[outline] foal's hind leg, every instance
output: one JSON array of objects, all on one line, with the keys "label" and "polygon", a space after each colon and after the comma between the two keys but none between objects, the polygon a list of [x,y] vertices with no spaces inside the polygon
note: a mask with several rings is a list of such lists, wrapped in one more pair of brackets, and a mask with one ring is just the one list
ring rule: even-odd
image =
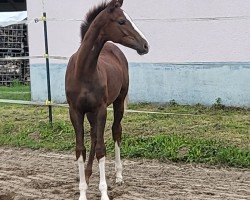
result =
[{"label": "foal's hind leg", "polygon": [[96,119],[95,115],[91,114],[93,113],[88,113],[87,116],[87,118],[90,124],[91,128],[90,132],[91,138],[91,146],[88,162],[87,167],[85,171],[86,179],[87,184],[89,184],[89,179],[92,174],[92,170],[93,162],[95,155],[95,149],[97,140],[96,133]]},{"label": "foal's hind leg", "polygon": [[76,156],[79,168],[79,174],[80,182],[79,184],[80,196],[79,200],[87,200],[86,196],[86,192],[88,187],[86,182],[85,175],[84,166],[86,158],[86,149],[84,145],[84,136],[83,123],[84,115],[75,110],[74,110],[70,108],[69,112],[71,121],[75,130],[76,136]]},{"label": "foal's hind leg", "polygon": [[124,100],[123,98],[119,98],[113,103],[114,115],[114,120],[112,128],[112,131],[113,139],[115,143],[115,161],[116,179],[116,183],[121,184],[123,183],[122,170],[122,165],[120,156],[120,152],[121,140],[122,130],[121,121],[123,117],[124,111]]}]

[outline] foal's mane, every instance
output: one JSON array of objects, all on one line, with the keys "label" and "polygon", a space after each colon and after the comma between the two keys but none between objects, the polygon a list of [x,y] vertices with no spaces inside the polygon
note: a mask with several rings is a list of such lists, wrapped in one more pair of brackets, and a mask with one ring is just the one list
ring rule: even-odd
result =
[{"label": "foal's mane", "polygon": [[89,11],[88,12],[86,15],[85,20],[82,22],[81,27],[81,42],[84,38],[84,37],[88,30],[91,24],[100,12],[101,12],[106,8],[108,3],[106,2],[102,2],[101,4],[93,8]]}]

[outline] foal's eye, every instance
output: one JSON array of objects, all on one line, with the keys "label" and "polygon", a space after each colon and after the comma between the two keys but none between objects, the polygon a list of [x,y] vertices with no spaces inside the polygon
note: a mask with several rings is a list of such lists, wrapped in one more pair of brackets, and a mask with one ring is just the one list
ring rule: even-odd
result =
[{"label": "foal's eye", "polygon": [[121,25],[125,25],[126,21],[127,20],[120,20],[117,22]]}]

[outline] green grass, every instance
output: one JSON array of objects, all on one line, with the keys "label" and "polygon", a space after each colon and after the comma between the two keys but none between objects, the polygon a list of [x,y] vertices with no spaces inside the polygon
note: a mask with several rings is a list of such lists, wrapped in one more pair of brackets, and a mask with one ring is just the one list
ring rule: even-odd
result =
[{"label": "green grass", "polygon": [[22,85],[16,82],[10,86],[0,86],[0,99],[20,100],[31,100],[30,86],[28,85]]},{"label": "green grass", "polygon": [[[163,161],[170,160],[176,162],[191,162],[212,164],[221,165],[227,165],[237,167],[250,167],[250,154],[249,150],[237,148],[236,146],[230,145],[225,144],[225,143],[213,140],[201,139],[195,139],[183,136],[175,135],[168,135],[158,134],[153,136],[147,137],[134,137],[126,135],[123,140],[122,156],[130,158],[140,158],[157,159]],[[110,153],[114,152],[113,148],[109,148],[108,151]],[[109,143],[108,147],[112,147],[112,144]]]},{"label": "green grass", "polygon": [[[140,158],[157,159],[163,161],[169,160],[177,162],[186,162],[205,163],[215,165],[224,165],[238,167],[245,167],[250,168],[250,109],[230,108],[221,106],[205,107],[200,105],[192,106],[182,106],[174,104],[168,105],[137,104],[129,105],[129,109],[157,111],[164,112],[194,114],[186,116],[182,115],[167,115],[126,113],[123,122],[123,129],[122,156],[128,158]],[[67,108],[53,108],[54,118],[53,128],[48,123],[47,107],[27,106],[0,104],[0,145],[9,146],[27,147],[35,149],[42,148],[52,150],[74,150],[75,146],[74,132],[69,119]],[[114,150],[114,145],[111,136],[112,119],[113,117],[109,111],[105,132],[108,156],[113,156]],[[89,133],[89,126],[85,121],[85,136],[86,146],[89,147],[90,140]]]}]

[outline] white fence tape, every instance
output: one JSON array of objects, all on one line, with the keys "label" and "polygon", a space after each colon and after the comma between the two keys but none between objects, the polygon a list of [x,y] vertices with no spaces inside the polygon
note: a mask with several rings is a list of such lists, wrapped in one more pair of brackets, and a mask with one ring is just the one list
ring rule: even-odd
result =
[{"label": "white fence tape", "polygon": [[[162,112],[146,111],[132,110],[128,109],[130,110],[125,110],[126,113],[130,113],[147,114],[165,115],[186,116],[191,116],[198,117],[203,116],[205,115],[197,114],[179,113],[168,113]],[[43,106],[49,106],[45,104],[47,103],[45,102],[36,102],[28,101],[18,100],[14,100],[0,99],[0,103],[17,104],[26,105]],[[68,104],[60,104],[52,103],[48,105],[50,105],[56,107],[63,107],[67,108],[69,107]],[[108,108],[108,111],[113,111],[113,109],[112,108]]]},{"label": "white fence tape", "polygon": [[16,60],[20,60],[35,59],[43,59],[48,57],[49,59],[60,60],[68,60],[69,58],[70,57],[56,56],[25,56],[21,57],[10,57],[0,58],[0,61],[5,61]]},{"label": "white fence tape", "polygon": [[[250,16],[226,16],[222,17],[207,17],[201,18],[203,17],[193,18],[135,18],[132,20],[137,21],[143,21],[147,22],[158,21],[162,21],[171,23],[174,22],[181,22],[200,21],[222,21],[241,20],[250,20]],[[41,20],[39,18],[35,18],[33,19],[26,19],[21,21],[17,21],[13,20],[6,22],[2,22],[0,23],[0,27],[3,27],[15,24],[29,24],[33,22],[37,22]],[[51,18],[47,18],[46,21],[51,22],[55,21],[56,22],[63,22],[61,21],[69,22],[73,22],[73,21],[77,22],[81,22],[84,20],[82,19],[69,19]]]}]

